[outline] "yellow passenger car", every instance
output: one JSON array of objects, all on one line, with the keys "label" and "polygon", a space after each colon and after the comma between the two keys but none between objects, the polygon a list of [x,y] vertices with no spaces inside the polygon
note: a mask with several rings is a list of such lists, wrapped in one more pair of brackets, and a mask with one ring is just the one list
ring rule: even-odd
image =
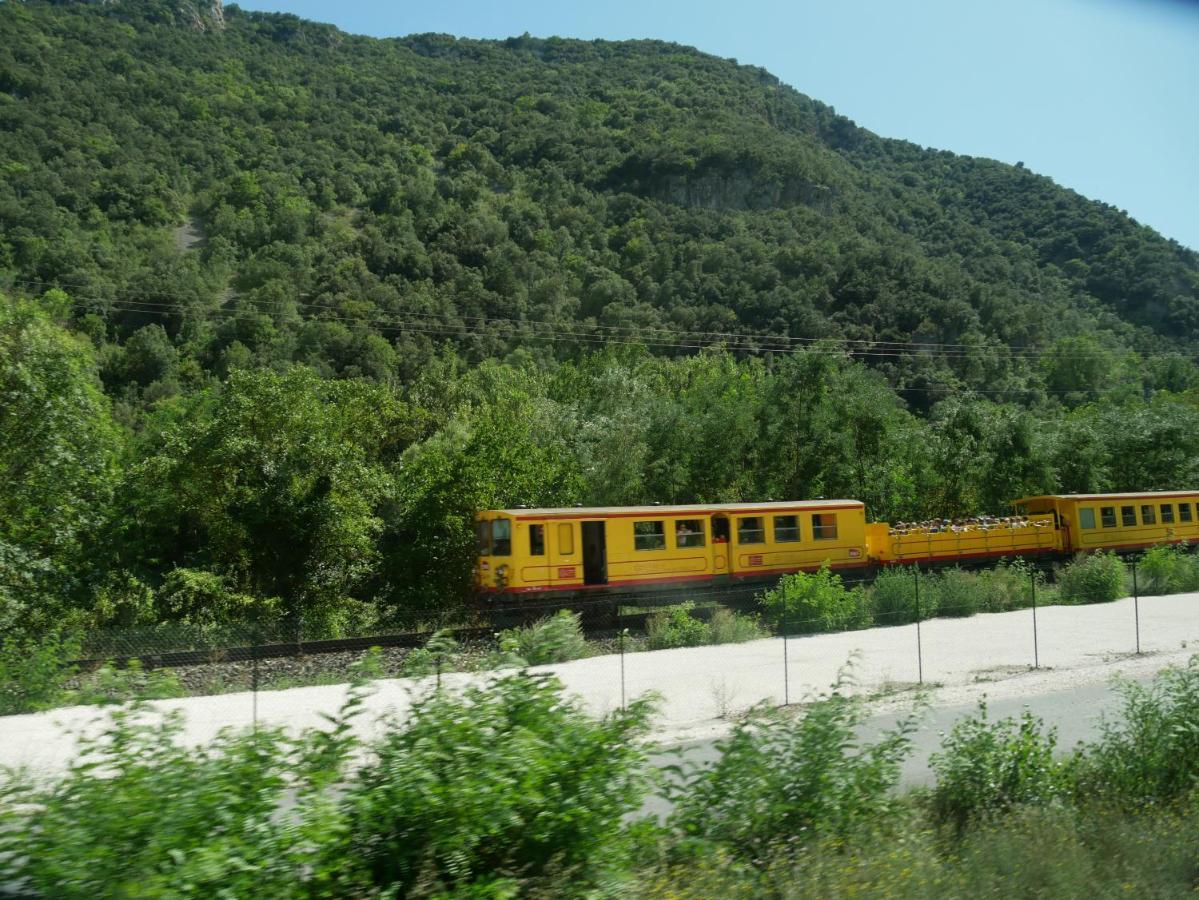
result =
[{"label": "yellow passenger car", "polygon": [[1057,526],[1059,550],[1064,553],[1099,550],[1133,550],[1161,544],[1199,541],[1199,491],[1173,491],[1101,494],[1045,495],[1020,498],[1013,503],[1022,514],[1052,514]]},{"label": "yellow passenger car", "polygon": [[477,547],[476,584],[480,591],[508,593],[662,586],[691,581],[739,580],[774,578],[783,573],[816,569],[825,563],[842,569],[866,564],[865,511],[862,502],[850,500],[591,508],[510,509],[481,512],[476,518]]}]

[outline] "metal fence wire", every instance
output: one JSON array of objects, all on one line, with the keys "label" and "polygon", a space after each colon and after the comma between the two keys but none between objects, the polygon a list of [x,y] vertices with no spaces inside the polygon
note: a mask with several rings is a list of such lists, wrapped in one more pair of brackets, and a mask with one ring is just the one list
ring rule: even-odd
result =
[{"label": "metal fence wire", "polygon": [[[905,564],[868,577],[805,576],[769,588],[728,585],[671,595],[597,597],[571,606],[588,641],[567,648],[581,660],[556,668],[569,690],[579,693],[597,710],[622,707],[648,690],[661,693],[666,717],[682,722],[706,718],[695,693],[708,690],[710,718],[727,717],[733,707],[763,702],[792,706],[835,678],[836,662],[861,649],[866,681],[921,686],[949,676],[985,679],[1060,664],[1063,655],[1140,655],[1143,640],[1159,651],[1185,635],[1191,620],[1176,624],[1184,607],[1154,597],[1151,628],[1145,634],[1136,558],[1125,561],[1132,602],[1125,621],[1124,605],[1092,614],[1059,603],[1052,573],[1022,561],[972,572]],[[293,628],[251,622],[216,626],[173,625],[93,631],[66,661],[61,689],[52,700],[29,701],[29,692],[0,687],[0,714],[31,712],[54,705],[117,703],[137,696],[204,707],[215,720],[256,727],[262,718],[277,723],[328,698],[322,693],[283,690],[342,686],[356,673],[406,686],[418,683],[437,688],[452,674],[455,684],[512,665],[553,663],[562,637],[529,637],[559,610],[559,604],[533,602],[498,611],[490,621],[449,629],[402,630],[332,639],[310,639]],[[688,646],[709,641],[715,623],[728,624],[732,616],[742,643],[688,656]],[[812,578],[826,577],[837,589],[813,588]],[[232,698],[249,693],[248,704]]]}]

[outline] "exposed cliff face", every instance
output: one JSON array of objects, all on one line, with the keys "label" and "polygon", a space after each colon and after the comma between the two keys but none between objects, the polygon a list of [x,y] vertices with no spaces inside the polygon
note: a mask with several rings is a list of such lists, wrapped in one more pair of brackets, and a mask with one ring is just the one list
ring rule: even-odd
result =
[{"label": "exposed cliff face", "polygon": [[219,30],[225,27],[223,4],[222,0],[210,0],[207,6],[201,3],[182,2],[179,8],[193,29],[202,32],[210,29]]}]

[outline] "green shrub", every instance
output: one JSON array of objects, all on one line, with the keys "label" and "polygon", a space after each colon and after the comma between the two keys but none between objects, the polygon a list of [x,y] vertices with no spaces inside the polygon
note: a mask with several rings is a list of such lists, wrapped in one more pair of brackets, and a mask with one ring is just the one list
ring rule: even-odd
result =
[{"label": "green shrub", "polygon": [[930,765],[937,779],[930,796],[931,809],[935,820],[962,830],[968,823],[1018,804],[1042,804],[1067,794],[1067,780],[1064,767],[1054,759],[1056,730],[1044,730],[1043,722],[1025,710],[1019,719],[1008,718],[995,722],[988,721],[985,704],[980,704],[980,714],[959,721],[945,738],[940,751],[931,756]]},{"label": "green shrub", "polygon": [[575,893],[582,894],[620,854],[623,817],[637,810],[644,796],[646,753],[639,739],[647,729],[651,705],[637,700],[626,711],[598,721],[586,716],[576,702],[564,698],[559,684],[550,677],[518,674],[458,694],[442,690],[416,702],[404,724],[384,737],[376,761],[365,767],[344,798],[350,817],[349,846],[338,850],[339,857],[361,861],[372,883],[398,897],[413,893],[482,896],[515,896],[514,880],[533,881],[565,873]]},{"label": "green shrub", "polygon": [[1125,567],[1119,557],[1110,552],[1098,552],[1090,555],[1080,554],[1058,572],[1057,581],[1061,602],[1081,604],[1089,603],[1110,602],[1125,596]]},{"label": "green shrub", "polygon": [[79,645],[75,639],[51,636],[42,640],[24,639],[8,639],[0,642],[0,716],[31,712],[57,705],[65,699],[65,683],[75,672],[67,663],[78,655]]},{"label": "green shrub", "polygon": [[1148,550],[1137,564],[1138,589],[1145,594],[1167,594],[1199,590],[1199,558],[1180,545],[1155,546]]},{"label": "green shrub", "polygon": [[710,642],[714,644],[741,643],[769,636],[769,632],[762,627],[756,616],[740,614],[724,607],[717,607],[713,612],[708,625],[710,632]]},{"label": "green shrub", "polygon": [[885,568],[877,576],[868,591],[874,621],[880,625],[893,625],[914,622],[917,616],[917,578],[921,579],[919,603],[921,619],[926,619],[936,615],[936,591],[931,589],[929,574],[918,573],[910,566]]},{"label": "green shrub", "polygon": [[1130,682],[1120,685],[1123,701],[1120,717],[1102,722],[1100,738],[1084,749],[1080,763],[1080,794],[1110,797],[1119,801],[1168,800],[1182,796],[1199,784],[1199,656],[1192,656],[1187,666],[1165,669],[1148,686]]},{"label": "green shrub", "polygon": [[957,568],[953,568],[937,573],[935,577],[929,579],[929,594],[935,596],[938,615],[954,617],[972,616],[979,611],[981,590],[978,574]]},{"label": "green shrub", "polygon": [[865,591],[860,587],[846,589],[839,575],[832,573],[826,563],[817,573],[797,573],[783,577],[776,587],[763,595],[761,603],[770,622],[781,630],[784,626],[789,633],[812,633],[833,632],[865,627],[871,625],[871,615]]},{"label": "green shrub", "polygon": [[1050,599],[1050,593],[1046,587],[1043,573],[1030,563],[1018,559],[1010,562],[1001,561],[992,568],[977,570],[978,612],[1002,612],[1031,606],[1034,583],[1040,602],[1047,603]]},{"label": "green shrub", "polygon": [[567,610],[560,610],[553,615],[539,620],[530,625],[501,632],[499,640],[501,652],[518,658],[528,665],[539,665],[570,661],[588,656],[588,646],[581,629],[581,615]]},{"label": "green shrub", "polygon": [[667,788],[675,807],[667,823],[683,836],[723,846],[740,859],[752,862],[766,858],[773,849],[830,836],[844,837],[864,826],[881,824],[895,809],[894,789],[898,783],[901,762],[909,753],[914,722],[910,718],[872,744],[861,744],[855,731],[864,719],[860,704],[842,692],[847,683],[843,678],[830,695],[811,704],[799,720],[782,711],[759,707],[735,726],[730,737],[717,743],[717,762],[682,768],[678,785]]},{"label": "green shrub", "polygon": [[710,625],[695,618],[690,614],[694,604],[689,601],[654,613],[647,621],[647,646],[651,650],[696,646],[712,643],[712,631]]},{"label": "green shrub", "polygon": [[[227,896],[306,897],[318,871],[314,840],[333,836],[313,829],[320,819],[312,815],[325,801],[290,794],[297,762],[287,741],[281,734],[260,729],[256,738],[224,734],[207,746],[192,748],[181,740],[181,720],[169,718],[162,724],[140,722],[132,711],[117,712],[105,734],[83,744],[84,755],[53,788],[42,790],[32,785],[9,782],[0,787],[0,860],[8,864],[0,881],[25,884],[31,895],[60,898]],[[288,816],[278,814],[287,805]]]}]

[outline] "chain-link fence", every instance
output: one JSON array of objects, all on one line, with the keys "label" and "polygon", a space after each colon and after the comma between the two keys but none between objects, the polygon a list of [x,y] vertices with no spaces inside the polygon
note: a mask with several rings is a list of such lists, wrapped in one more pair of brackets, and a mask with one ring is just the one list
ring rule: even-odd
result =
[{"label": "chain-link fence", "polygon": [[[1189,594],[1142,596],[1146,581],[1131,558],[1080,583],[1095,596],[1031,562],[1017,560],[973,571],[904,565],[862,577],[825,572],[785,578],[776,586],[721,585],[669,593],[595,597],[558,613],[558,603],[523,602],[489,612],[485,624],[467,628],[427,629],[317,640],[291,630],[251,623],[205,628],[177,626],[99,631],[77,645],[7,641],[0,662],[0,764],[40,764],[56,734],[96,717],[95,707],[142,698],[154,700],[164,709],[179,708],[196,724],[196,740],[223,727],[315,726],[344,699],[350,679],[372,679],[378,684],[373,709],[403,715],[412,692],[465,683],[503,669],[548,666],[594,713],[612,711],[649,692],[656,694],[662,733],[676,736],[731,720],[755,704],[796,705],[835,682],[848,661],[860,693],[876,696],[926,686],[986,683],[1041,669],[1073,669],[1138,654],[1181,650],[1199,639],[1199,602]],[[56,707],[53,716],[35,714]]]}]

